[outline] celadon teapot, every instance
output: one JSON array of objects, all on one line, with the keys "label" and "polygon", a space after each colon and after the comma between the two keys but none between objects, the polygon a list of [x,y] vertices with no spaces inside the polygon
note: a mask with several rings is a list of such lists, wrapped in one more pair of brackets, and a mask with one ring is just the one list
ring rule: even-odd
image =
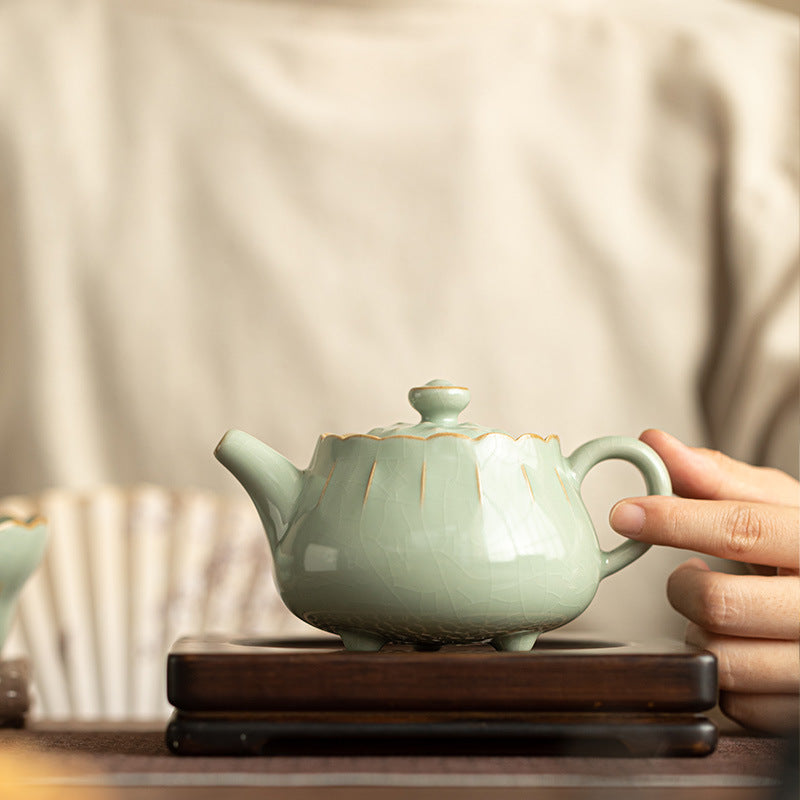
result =
[{"label": "celadon teapot", "polygon": [[348,650],[376,651],[389,641],[436,648],[444,643],[490,642],[498,651],[530,650],[540,633],[563,625],[581,614],[592,601],[600,581],[639,558],[650,546],[630,539],[608,552],[602,551],[579,491],[588,469],[605,459],[625,459],[640,469],[650,494],[670,494],[671,484],[665,465],[651,448],[634,438],[612,436],[591,440],[565,458],[558,437],[524,434],[518,437],[457,420],[470,398],[468,390],[440,380],[410,390],[409,401],[422,418],[415,424],[399,424],[355,435],[321,435],[308,468],[301,471],[268,446],[242,431],[228,430],[214,453],[242,484],[257,507],[272,551],[276,582],[284,603],[295,615],[315,627],[338,634]]}]

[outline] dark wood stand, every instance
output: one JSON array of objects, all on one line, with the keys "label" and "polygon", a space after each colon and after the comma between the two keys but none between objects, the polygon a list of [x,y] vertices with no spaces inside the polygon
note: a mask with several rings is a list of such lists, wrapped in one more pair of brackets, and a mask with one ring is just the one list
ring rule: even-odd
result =
[{"label": "dark wood stand", "polygon": [[716,663],[712,655],[672,641],[641,645],[582,639],[559,633],[543,636],[531,653],[498,653],[487,645],[451,646],[432,652],[391,644],[378,653],[347,652],[336,637],[284,641],[221,637],[179,639],[168,656],[168,698],[176,709],[166,731],[167,744],[174,753],[191,755],[260,755],[298,747],[331,749],[356,746],[370,750],[416,746],[501,751],[650,756],[707,755],[716,747],[717,731],[713,723],[698,713],[715,705],[717,692]]}]

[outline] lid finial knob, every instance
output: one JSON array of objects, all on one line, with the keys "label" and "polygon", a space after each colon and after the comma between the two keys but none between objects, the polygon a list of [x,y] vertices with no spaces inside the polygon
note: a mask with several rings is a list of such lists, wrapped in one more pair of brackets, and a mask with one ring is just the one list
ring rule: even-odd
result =
[{"label": "lid finial knob", "polygon": [[437,425],[458,425],[458,416],[466,407],[470,400],[470,394],[468,389],[454,385],[447,381],[441,380],[432,380],[424,386],[412,388],[409,392],[409,401],[412,406],[421,416],[423,422],[431,423]]}]

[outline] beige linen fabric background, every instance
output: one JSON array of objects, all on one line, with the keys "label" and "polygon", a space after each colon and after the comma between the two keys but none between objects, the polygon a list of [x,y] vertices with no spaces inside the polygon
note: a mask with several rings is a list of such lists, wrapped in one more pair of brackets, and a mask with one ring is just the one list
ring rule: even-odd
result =
[{"label": "beige linen fabric background", "polygon": [[[240,491],[211,454],[226,427],[248,429],[305,467],[320,431],[353,432],[415,416],[404,398],[409,387],[440,376],[471,387],[474,400],[464,417],[512,432],[559,433],[565,454],[589,438],[660,426],[691,443],[718,447],[736,457],[798,471],[798,35],[796,18],[728,0],[78,0],[0,3],[0,494],[142,481]],[[663,593],[668,573],[685,555],[658,549],[602,585],[594,604],[575,625],[625,636],[683,632]],[[584,491],[606,549],[619,541],[604,521],[612,502],[643,487],[631,467],[609,463],[590,473]]]}]

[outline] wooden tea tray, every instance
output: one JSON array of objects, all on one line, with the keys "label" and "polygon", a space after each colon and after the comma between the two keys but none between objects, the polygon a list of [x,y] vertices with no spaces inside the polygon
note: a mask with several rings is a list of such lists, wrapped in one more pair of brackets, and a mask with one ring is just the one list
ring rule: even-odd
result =
[{"label": "wooden tea tray", "polygon": [[497,652],[490,645],[446,646],[434,652],[416,651],[411,646],[387,645],[378,653],[347,652],[336,637],[301,640],[270,640],[215,636],[179,639],[168,655],[167,688],[170,704],[183,711],[210,712],[395,710],[400,711],[544,711],[693,712],[708,709],[717,701],[716,661],[712,655],[677,642],[660,642],[644,645],[581,639],[563,634],[543,635],[531,653]]},{"label": "wooden tea tray", "polygon": [[556,633],[543,636],[530,653],[497,652],[488,645],[446,646],[437,651],[419,651],[410,646],[387,645],[378,653],[347,652],[335,636],[301,640],[272,640],[215,636],[181,639],[172,647],[167,664],[167,698],[176,709],[167,731],[167,743],[173,752],[187,754],[258,754],[273,751],[279,743],[360,742],[382,743],[417,740],[489,745],[542,746],[572,753],[608,744],[628,755],[704,755],[715,749],[716,727],[697,713],[715,705],[717,692],[716,661],[712,655],[676,642],[657,642],[645,645],[603,641]]},{"label": "wooden tea tray", "polygon": [[477,715],[469,714],[451,717],[434,714],[399,716],[381,713],[296,715],[290,714],[196,714],[174,711],[166,732],[167,747],[177,755],[265,755],[303,751],[378,753],[403,751],[478,753],[630,756],[645,757],[704,756],[714,751],[718,736],[716,726],[704,716],[688,715],[577,714]]}]

